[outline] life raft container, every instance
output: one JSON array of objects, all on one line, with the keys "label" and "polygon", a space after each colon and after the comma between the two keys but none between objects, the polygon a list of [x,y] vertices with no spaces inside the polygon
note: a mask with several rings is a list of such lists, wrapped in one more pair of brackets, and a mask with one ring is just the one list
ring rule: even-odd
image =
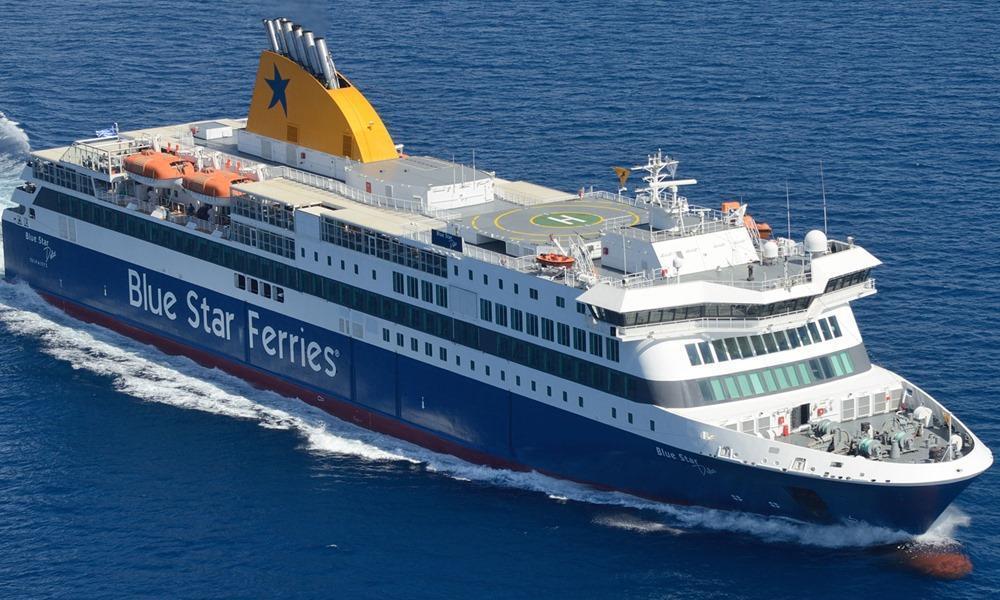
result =
[{"label": "life raft container", "polygon": [[194,170],[193,166],[189,161],[174,154],[152,150],[145,150],[139,153],[128,156],[124,159],[124,168],[137,182],[156,188],[172,187],[181,183],[185,174]]},{"label": "life raft container", "polygon": [[574,258],[561,254],[550,253],[546,254],[540,254],[536,260],[541,264],[545,266],[568,268],[572,266],[575,262]]}]

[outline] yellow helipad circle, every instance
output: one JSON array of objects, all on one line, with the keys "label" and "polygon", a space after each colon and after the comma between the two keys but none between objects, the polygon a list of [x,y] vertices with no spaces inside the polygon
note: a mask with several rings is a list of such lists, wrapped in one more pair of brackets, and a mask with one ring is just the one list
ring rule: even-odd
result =
[{"label": "yellow helipad circle", "polygon": [[509,238],[541,241],[553,234],[560,235],[571,233],[577,233],[585,237],[597,237],[601,226],[611,219],[623,219],[622,226],[631,226],[641,222],[640,214],[628,207],[615,205],[610,203],[569,201],[558,203],[514,208],[494,214],[474,217],[470,222],[473,227],[488,235],[495,232]]}]

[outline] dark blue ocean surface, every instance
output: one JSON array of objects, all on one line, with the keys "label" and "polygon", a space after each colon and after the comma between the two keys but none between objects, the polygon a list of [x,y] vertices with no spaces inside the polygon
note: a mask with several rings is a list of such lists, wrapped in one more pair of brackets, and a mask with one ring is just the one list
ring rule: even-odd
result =
[{"label": "dark blue ocean surface", "polygon": [[[3,284],[0,298],[0,597],[662,598],[715,597],[989,597],[1000,587],[1000,478],[990,470],[965,493],[931,536],[959,541],[976,569],[960,582],[941,582],[915,574],[865,546],[898,540],[893,534],[861,527],[817,527],[751,516],[661,506],[528,475],[478,468],[360,430],[221,374],[61,316],[24,288]],[[786,4],[557,2],[553,3],[397,2],[337,3],[309,22],[327,38],[340,68],[366,93],[407,151],[472,160],[510,179],[526,179],[572,191],[589,184],[613,190],[612,165],[635,165],[659,147],[681,159],[681,174],[699,179],[690,199],[705,206],[742,195],[757,215],[784,232],[786,180],[791,190],[794,235],[821,226],[819,163],[824,163],[833,235],[853,234],[886,263],[877,273],[880,293],[855,307],[874,360],[909,377],[952,408],[992,448],[1000,448],[999,235],[1000,201],[1000,10],[992,3]],[[125,129],[246,113],[258,50],[266,43],[259,17],[296,11],[235,2],[87,3],[56,0],[44,4],[0,1],[0,112],[0,196],[7,200],[23,150],[67,143],[117,121]]]}]

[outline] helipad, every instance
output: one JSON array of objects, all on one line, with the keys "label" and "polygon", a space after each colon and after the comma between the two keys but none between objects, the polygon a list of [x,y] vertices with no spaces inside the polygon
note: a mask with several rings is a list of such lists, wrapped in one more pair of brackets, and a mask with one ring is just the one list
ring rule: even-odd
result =
[{"label": "helipad", "polygon": [[602,229],[612,223],[618,226],[630,226],[641,222],[645,217],[644,210],[607,201],[573,200],[512,208],[474,216],[467,221],[471,227],[488,237],[513,241],[526,241],[541,242],[553,235],[561,237],[577,233],[585,239],[598,238]]}]

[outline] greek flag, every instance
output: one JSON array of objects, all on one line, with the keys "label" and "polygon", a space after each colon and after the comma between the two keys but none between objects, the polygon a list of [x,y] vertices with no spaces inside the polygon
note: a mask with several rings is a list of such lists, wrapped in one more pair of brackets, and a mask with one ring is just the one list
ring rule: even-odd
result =
[{"label": "greek flag", "polygon": [[109,137],[116,137],[119,131],[117,121],[109,128],[95,131],[96,136],[100,138]]}]

